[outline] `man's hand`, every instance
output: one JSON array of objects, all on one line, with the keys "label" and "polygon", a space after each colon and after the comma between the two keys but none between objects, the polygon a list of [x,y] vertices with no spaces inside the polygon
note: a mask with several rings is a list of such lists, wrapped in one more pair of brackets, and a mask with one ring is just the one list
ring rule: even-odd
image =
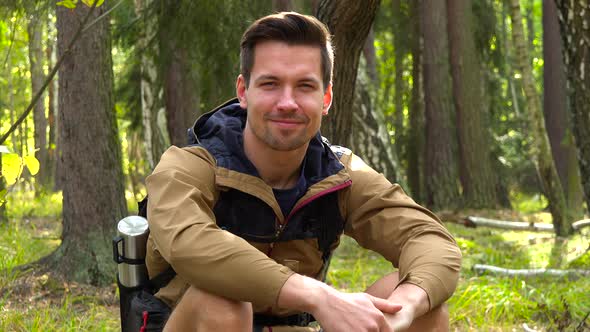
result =
[{"label": "man's hand", "polygon": [[400,284],[389,297],[388,300],[394,303],[398,303],[403,306],[401,310],[393,314],[388,313],[385,315],[389,324],[394,331],[403,331],[409,327],[415,319],[428,311],[429,307],[429,301],[426,292],[421,288],[412,284]]},{"label": "man's hand", "polygon": [[415,312],[407,305],[402,307],[402,309],[396,313],[392,314],[387,313],[385,316],[389,326],[396,332],[403,331],[410,327],[415,318]]},{"label": "man's hand", "polygon": [[339,331],[369,331],[392,332],[394,331],[389,324],[385,313],[394,314],[401,309],[401,305],[395,304],[387,300],[374,297],[365,293],[344,293],[332,290],[330,294],[324,298],[324,301],[320,301],[312,312],[322,327],[326,332]]},{"label": "man's hand", "polygon": [[[318,320],[325,332],[353,331],[369,331],[390,332],[394,331],[390,324],[389,320],[394,318],[396,313],[401,310],[402,306],[389,300],[378,298],[365,293],[342,293],[316,280],[299,275],[294,273],[287,281],[281,290],[278,301],[279,306],[309,312]],[[388,319],[387,315],[393,315]]]}]

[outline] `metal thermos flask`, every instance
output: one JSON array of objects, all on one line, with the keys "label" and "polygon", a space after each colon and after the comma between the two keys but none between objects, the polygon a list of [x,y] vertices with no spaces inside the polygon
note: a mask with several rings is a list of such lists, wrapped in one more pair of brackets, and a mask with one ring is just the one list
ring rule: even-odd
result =
[{"label": "metal thermos flask", "polygon": [[118,265],[118,277],[120,285],[130,288],[146,284],[149,279],[145,262],[147,240],[149,232],[147,220],[143,217],[139,216],[128,216],[118,222],[117,229],[117,236],[113,241],[113,252],[114,258]]}]

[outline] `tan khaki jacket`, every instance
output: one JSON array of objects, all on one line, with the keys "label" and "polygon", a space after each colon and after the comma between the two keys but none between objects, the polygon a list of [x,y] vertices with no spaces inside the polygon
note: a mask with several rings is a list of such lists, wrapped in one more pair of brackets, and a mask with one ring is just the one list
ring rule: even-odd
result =
[{"label": "tan khaki jacket", "polygon": [[[215,158],[203,147],[194,146],[183,148],[172,147],[165,152],[156,168],[146,181],[149,195],[148,211],[150,234],[148,242],[147,263],[149,274],[153,277],[171,265],[179,275],[157,295],[173,307],[189,285],[235,300],[252,302],[255,312],[270,312],[281,315],[289,313],[276,307],[277,298],[282,286],[293,272],[321,279],[322,260],[317,242],[312,239],[272,243],[249,242],[217,227],[213,209],[221,191],[231,188],[245,192],[261,199],[273,209],[280,223],[285,219],[270,187],[259,178],[217,166]],[[434,215],[407,196],[399,185],[390,183],[386,178],[369,167],[347,149],[340,159],[345,169],[312,185],[296,205],[327,188],[343,185],[344,189],[339,191],[340,209],[345,221],[345,234],[354,238],[361,246],[381,254],[395,266],[399,268],[400,282],[415,284],[425,290],[429,298],[431,308],[440,304],[450,297],[456,287],[461,263],[461,253],[453,238]]]}]

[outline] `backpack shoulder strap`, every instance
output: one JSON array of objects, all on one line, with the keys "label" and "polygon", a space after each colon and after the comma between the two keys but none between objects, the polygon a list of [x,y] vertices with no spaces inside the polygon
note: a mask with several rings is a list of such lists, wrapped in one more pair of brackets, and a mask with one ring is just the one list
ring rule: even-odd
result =
[{"label": "backpack shoulder strap", "polygon": [[176,275],[176,271],[170,266],[165,270],[148,281],[148,285],[147,285],[151,292],[155,294],[158,290],[167,285]]}]

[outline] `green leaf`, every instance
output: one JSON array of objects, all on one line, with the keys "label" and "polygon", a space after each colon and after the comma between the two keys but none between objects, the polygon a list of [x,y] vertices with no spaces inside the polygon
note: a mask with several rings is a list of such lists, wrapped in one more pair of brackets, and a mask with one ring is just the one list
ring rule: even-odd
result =
[{"label": "green leaf", "polygon": [[65,0],[55,3],[59,6],[62,6],[67,8],[72,9],[76,8],[76,3],[77,5],[78,0]]},{"label": "green leaf", "polygon": [[11,153],[9,154],[4,154],[2,157],[2,175],[6,180],[7,185],[11,185],[15,183],[19,176],[22,171],[22,158],[15,153]]},{"label": "green leaf", "polygon": [[[91,7],[93,4],[95,0],[81,0],[86,6]],[[98,0],[96,7],[100,7],[104,2],[104,0]]]},{"label": "green leaf", "polygon": [[10,152],[7,146],[3,145],[0,145],[0,153],[10,153]]},{"label": "green leaf", "polygon": [[28,155],[23,158],[26,165],[30,172],[33,176],[37,174],[39,172],[40,166],[39,160],[35,158],[34,155]]},{"label": "green leaf", "polygon": [[0,190],[0,206],[2,206],[5,202],[6,201],[5,198],[7,194],[7,189],[2,189],[4,190]]}]

